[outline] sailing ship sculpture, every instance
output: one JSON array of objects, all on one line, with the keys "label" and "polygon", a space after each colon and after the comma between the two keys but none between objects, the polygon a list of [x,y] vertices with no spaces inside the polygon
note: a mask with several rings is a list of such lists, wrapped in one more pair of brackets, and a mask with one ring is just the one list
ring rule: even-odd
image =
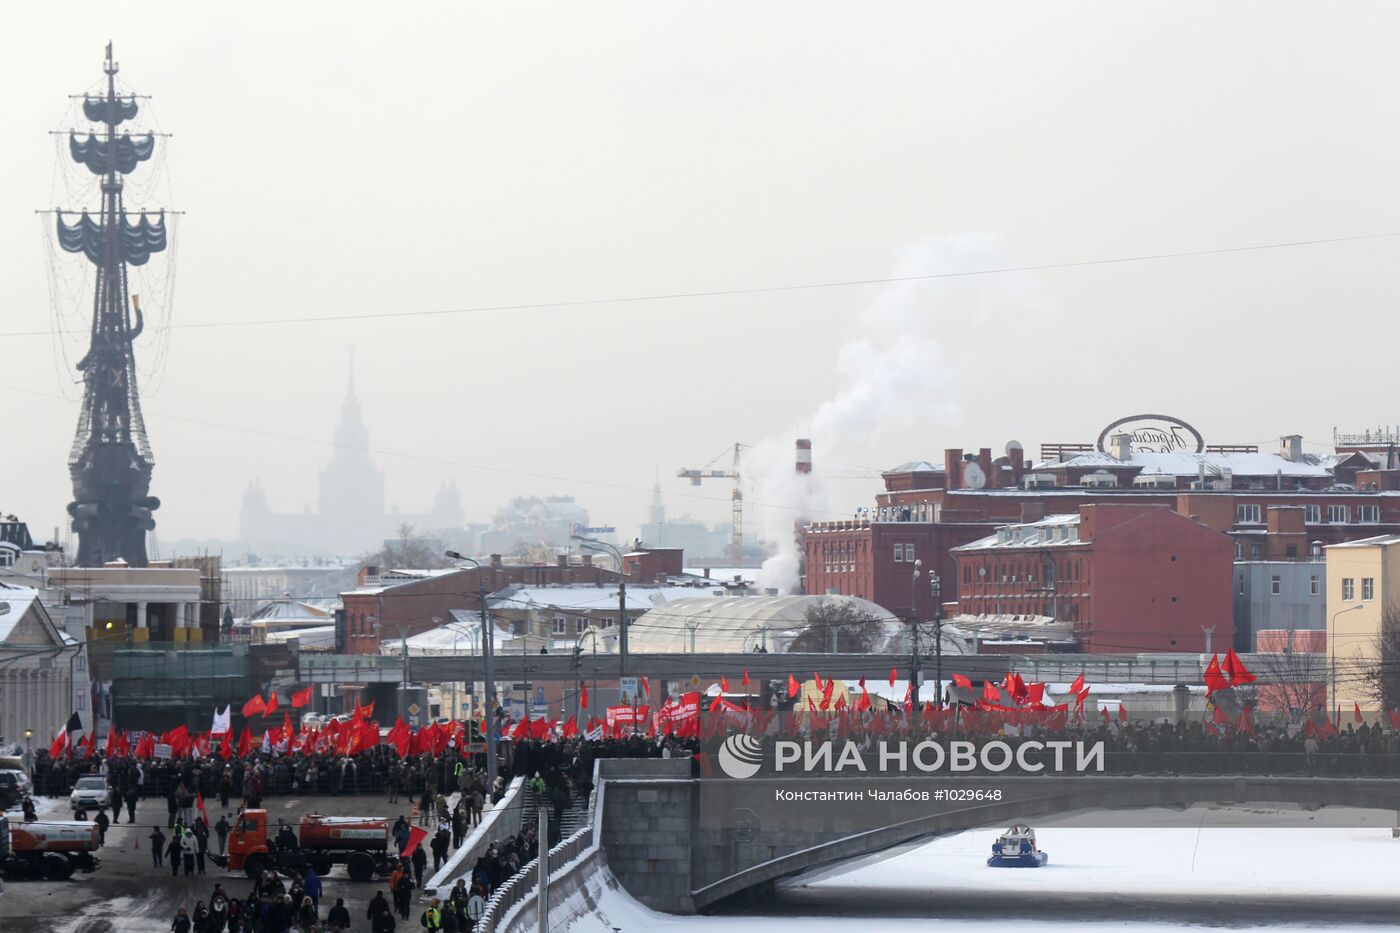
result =
[{"label": "sailing ship sculpture", "polygon": [[107,79],[105,96],[84,96],[82,114],[99,127],[83,135],[70,130],[68,150],[72,158],[100,179],[101,205],[99,213],[56,210],[58,242],[65,251],[83,254],[96,268],[89,350],[77,365],[84,383],[84,397],[69,462],[75,497],[67,508],[79,540],[77,564],[94,567],[119,559],[134,567],[147,564],[146,535],[156,526],[152,514],[161,503],[149,493],[154,461],[141,411],[133,344],[144,328],[138,295],[128,295],[128,266],[140,266],[167,247],[165,213],[128,215],[123,202],[123,179],[154,154],[156,139],[154,132],[136,136],[118,128],[138,115],[138,98],[117,96],[115,79],[118,69],[108,43],[104,68]]}]

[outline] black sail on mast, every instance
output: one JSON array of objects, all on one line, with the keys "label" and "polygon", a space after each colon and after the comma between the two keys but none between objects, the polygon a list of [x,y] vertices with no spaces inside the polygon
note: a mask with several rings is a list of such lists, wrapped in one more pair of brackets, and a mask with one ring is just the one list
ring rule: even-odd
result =
[{"label": "black sail on mast", "polygon": [[109,44],[105,66],[107,89],[104,97],[83,97],[83,116],[102,128],[84,135],[69,133],[69,155],[101,179],[102,205],[100,213],[56,211],[57,238],[63,250],[84,255],[97,268],[90,347],[78,366],[84,380],[84,397],[69,462],[75,500],[67,507],[79,540],[77,564],[94,567],[118,559],[136,567],[147,564],[146,534],[156,526],[152,514],[160,503],[149,491],[154,462],[140,407],[133,343],[142,330],[141,310],[127,290],[127,267],[142,265],[167,247],[165,213],[128,215],[123,204],[123,180],[154,154],[155,135],[133,136],[116,128],[122,123],[135,118],[139,109],[136,97],[118,98],[115,87],[116,68]]}]

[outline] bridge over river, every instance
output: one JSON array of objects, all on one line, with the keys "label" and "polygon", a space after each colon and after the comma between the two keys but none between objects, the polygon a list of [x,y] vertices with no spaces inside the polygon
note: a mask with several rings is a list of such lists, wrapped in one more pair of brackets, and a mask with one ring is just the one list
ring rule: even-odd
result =
[{"label": "bridge over river", "polygon": [[[1217,756],[1222,767],[1242,768],[1247,773],[935,774],[830,775],[818,774],[763,775],[744,780],[698,777],[692,760],[608,759],[599,762],[599,775],[607,789],[601,816],[601,841],[610,870],[633,896],[655,909],[675,913],[703,912],[733,898],[764,892],[780,879],[944,834],[1074,811],[1106,811],[1201,804],[1262,803],[1344,807],[1400,811],[1400,778],[1327,776],[1328,762],[1300,756]],[[1349,755],[1351,773],[1395,774],[1396,761],[1363,762],[1361,755]],[[1137,768],[1154,766],[1150,759],[1138,758]],[[1198,771],[1208,763],[1198,759],[1193,764]]]}]

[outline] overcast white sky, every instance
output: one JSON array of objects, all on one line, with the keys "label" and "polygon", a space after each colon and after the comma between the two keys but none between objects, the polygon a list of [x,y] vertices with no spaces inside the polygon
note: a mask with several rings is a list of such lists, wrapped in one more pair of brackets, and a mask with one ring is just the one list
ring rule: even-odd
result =
[{"label": "overcast white sky", "polygon": [[[19,512],[43,533],[64,519],[77,389],[55,339],[40,221],[30,212],[55,200],[52,130],[63,125],[68,94],[96,86],[104,42],[114,39],[124,82],[154,99],[181,221],[176,298],[163,370],[145,394],[162,538],[233,536],[243,486],[259,477],[281,511],[312,502],[345,385],[346,347],[355,346],[361,399],[392,502],[421,511],[440,479],[457,479],[471,520],[484,520],[512,493],[574,493],[601,523],[639,523],[659,467],[671,512],[727,518],[727,488],[683,486],[674,468],[699,465],[735,441],[789,440],[842,392],[881,403],[854,410],[862,429],[817,441],[816,466],[882,467],[954,447],[1092,439],[1109,420],[1138,411],[1168,411],[1196,424],[1210,442],[1265,442],[1294,431],[1319,445],[1343,429],[1400,421],[1392,392],[1400,238],[986,277],[886,292],[874,286],[355,322],[193,327],[336,314],[373,314],[826,282],[1005,265],[1027,266],[1400,231],[1400,58],[1393,53],[1400,11],[1386,4],[1190,3],[863,4],[777,3],[638,4],[68,3],[15,5],[0,41],[5,163],[0,178],[0,247],[5,255],[0,510]],[[938,372],[865,391],[860,367],[879,369],[907,343]],[[873,480],[832,484],[833,512],[868,503]],[[157,333],[137,345],[144,372],[153,372]],[[68,328],[88,315],[87,297],[63,306]],[[84,260],[63,256],[62,274],[76,276]]]}]

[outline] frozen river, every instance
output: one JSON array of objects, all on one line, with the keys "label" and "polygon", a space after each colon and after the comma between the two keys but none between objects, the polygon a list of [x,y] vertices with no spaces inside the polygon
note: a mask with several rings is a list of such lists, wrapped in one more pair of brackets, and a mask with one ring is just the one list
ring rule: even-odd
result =
[{"label": "frozen river", "polygon": [[[780,889],[778,899],[746,915],[680,918],[650,912],[618,889],[606,892],[597,914],[580,920],[571,928],[579,933],[651,931],[658,933],[793,933],[848,933],[852,930],[1006,930],[1009,923],[1029,922],[1035,930],[1060,927],[1130,929],[1141,933],[1192,926],[1238,929],[1374,929],[1394,926],[1400,911],[1400,840],[1392,837],[1393,814],[1365,814],[1371,826],[1355,827],[1357,813],[1284,811],[1262,807],[1176,811],[1146,810],[1120,814],[1124,828],[1081,827],[1070,819],[1037,823],[1039,845],[1051,858],[1044,869],[990,869],[984,864],[999,829],[973,830],[791,881]],[[1255,816],[1269,828],[1213,824],[1248,822]]]}]

